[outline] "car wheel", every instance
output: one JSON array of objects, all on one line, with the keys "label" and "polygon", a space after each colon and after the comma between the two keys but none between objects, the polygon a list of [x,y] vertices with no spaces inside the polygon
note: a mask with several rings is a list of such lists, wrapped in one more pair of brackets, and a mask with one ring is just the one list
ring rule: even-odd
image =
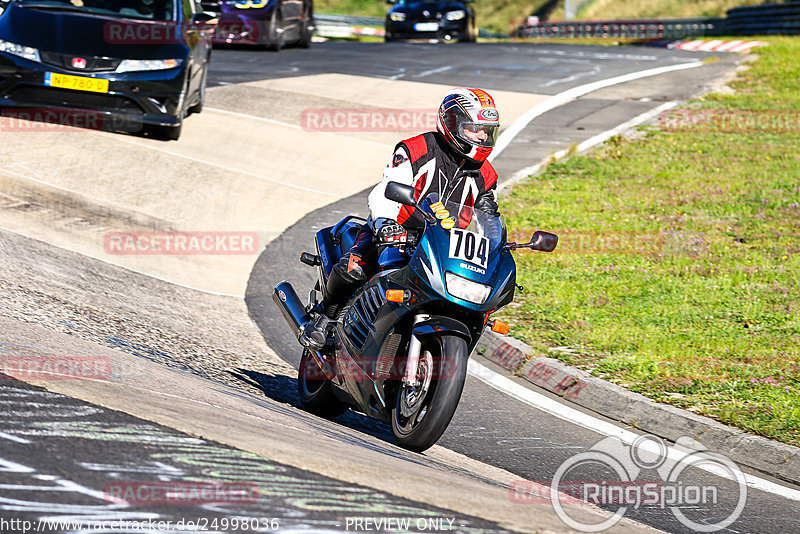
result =
[{"label": "car wheel", "polygon": [[297,46],[301,48],[310,48],[313,34],[313,16],[312,9],[310,4],[306,4],[304,7],[302,21],[298,30],[300,37]]},{"label": "car wheel", "polygon": [[277,5],[273,10],[269,25],[268,42],[266,46],[267,50],[278,52],[283,47],[283,43],[282,19],[279,15],[279,5]]},{"label": "car wheel", "polygon": [[462,36],[459,40],[462,42],[475,42],[477,38],[477,30],[474,19],[471,19],[467,24],[465,28],[464,32]]}]

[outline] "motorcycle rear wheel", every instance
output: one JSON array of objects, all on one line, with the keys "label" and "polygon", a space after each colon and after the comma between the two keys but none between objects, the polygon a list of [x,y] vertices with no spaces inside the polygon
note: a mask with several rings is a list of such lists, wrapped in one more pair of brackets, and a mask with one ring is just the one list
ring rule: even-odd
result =
[{"label": "motorcycle rear wheel", "polygon": [[[391,414],[392,429],[399,445],[404,448],[417,452],[421,452],[431,447],[443,434],[450,422],[458,405],[466,378],[468,354],[466,340],[456,336],[430,337],[423,342],[420,360],[420,371],[418,375],[425,391],[398,385]],[[434,362],[432,367],[424,366],[425,360]],[[429,378],[429,385],[425,389],[426,378]],[[427,373],[433,373],[432,377],[423,376]],[[411,414],[404,415],[410,410]]]},{"label": "motorcycle rear wheel", "polygon": [[303,351],[299,367],[297,383],[300,402],[307,411],[325,418],[333,418],[347,411],[348,406],[336,397],[331,382],[323,375],[322,371],[307,349]]}]

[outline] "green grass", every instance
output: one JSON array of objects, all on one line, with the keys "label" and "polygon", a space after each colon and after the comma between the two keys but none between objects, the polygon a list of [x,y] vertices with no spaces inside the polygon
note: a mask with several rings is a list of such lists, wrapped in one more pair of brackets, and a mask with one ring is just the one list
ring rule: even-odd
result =
[{"label": "green grass", "polygon": [[[705,17],[719,17],[724,16],[727,10],[736,7],[766,3],[762,0],[618,0],[595,0],[583,4],[577,13],[579,18],[586,19],[600,20],[634,18],[682,18]],[[563,18],[563,2],[559,9],[552,14],[554,18],[559,17]]]},{"label": "green grass", "polygon": [[[579,8],[577,14],[580,19],[658,18],[724,16],[726,10],[736,6],[762,4],[762,0],[597,0],[586,2],[574,0]],[[476,19],[479,27],[501,34],[508,34],[514,22],[520,22],[543,6],[547,0],[476,0],[472,5],[476,12]],[[380,0],[315,0],[315,12],[320,13],[383,17],[390,6]],[[564,20],[563,0],[550,16],[553,21]]]},{"label": "green grass", "polygon": [[[507,35],[511,29],[512,20],[522,20],[541,6],[547,0],[534,0],[530,1],[518,0],[477,0],[470,6],[475,9],[477,25],[481,28]],[[390,6],[379,0],[315,0],[315,12],[320,13],[383,17]]]},{"label": "green grass", "polygon": [[759,58],[731,84],[735,94],[712,94],[684,106],[691,110],[724,110],[728,117],[786,117],[794,132],[779,132],[758,128],[751,132],[711,131],[690,125],[673,132],[650,127],[634,140],[616,138],[594,153],[552,165],[543,174],[515,187],[501,202],[512,232],[526,238],[536,228],[552,230],[562,237],[554,254],[522,253],[517,255],[519,281],[527,289],[500,315],[512,324],[512,333],[538,348],[569,347],[571,352],[555,351],[553,356],[650,397],[786,443],[800,445],[800,133],[800,40],[769,37],[770,46],[758,50]]}]

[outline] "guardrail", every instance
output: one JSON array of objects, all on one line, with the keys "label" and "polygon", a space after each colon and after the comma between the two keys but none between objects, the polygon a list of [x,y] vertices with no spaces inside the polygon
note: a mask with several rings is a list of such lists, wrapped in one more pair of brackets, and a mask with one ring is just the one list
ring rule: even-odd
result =
[{"label": "guardrail", "polygon": [[675,39],[706,36],[737,35],[800,34],[800,0],[781,3],[733,8],[728,10],[725,18],[651,19],[546,22],[518,25],[510,36],[517,38],[623,38],[650,40]]},{"label": "guardrail", "polygon": [[756,6],[741,7],[728,10],[726,21],[726,29],[729,35],[758,35],[781,34],[800,34],[800,2],[795,1],[776,4],[767,4]]},{"label": "guardrail", "polygon": [[563,38],[567,39],[578,38],[610,38],[651,40],[670,39],[678,39],[686,37],[714,35],[720,35],[720,27],[725,19],[717,18],[697,18],[695,19],[673,19],[667,20],[645,19],[594,21],[577,21],[529,24],[517,27],[512,36],[516,38]]},{"label": "guardrail", "polygon": [[383,29],[384,23],[384,19],[379,17],[365,17],[340,15],[314,14],[315,28],[315,34],[321,37],[327,37],[342,38],[358,36],[371,36],[382,37],[386,31]]},{"label": "guardrail", "polygon": [[382,27],[384,24],[384,17],[351,16],[347,15],[323,14],[315,14],[314,17],[318,24],[321,21],[326,23],[356,26],[373,26]]}]

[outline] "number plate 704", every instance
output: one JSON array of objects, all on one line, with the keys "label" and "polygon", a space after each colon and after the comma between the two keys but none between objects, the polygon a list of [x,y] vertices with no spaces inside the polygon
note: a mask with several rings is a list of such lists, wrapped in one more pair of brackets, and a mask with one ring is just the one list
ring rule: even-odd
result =
[{"label": "number plate 704", "polygon": [[479,266],[485,269],[488,261],[489,245],[489,239],[476,233],[460,229],[452,228],[450,234],[450,243],[449,256],[452,258],[462,260]]}]

